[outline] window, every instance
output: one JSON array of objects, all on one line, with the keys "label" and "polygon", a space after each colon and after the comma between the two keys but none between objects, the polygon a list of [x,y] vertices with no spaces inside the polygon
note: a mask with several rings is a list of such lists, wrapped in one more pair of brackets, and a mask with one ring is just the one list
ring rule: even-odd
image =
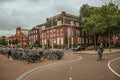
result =
[{"label": "window", "polygon": [[49,31],[46,32],[49,33]]},{"label": "window", "polygon": [[88,43],[88,38],[86,38],[86,43]]},{"label": "window", "polygon": [[63,44],[63,36],[61,39],[61,44]]},{"label": "window", "polygon": [[82,36],[84,36],[84,31],[82,31]]},{"label": "window", "polygon": [[45,28],[45,26],[42,26],[42,30],[46,29]]},{"label": "window", "polygon": [[60,39],[59,41],[60,38],[57,38],[57,43],[59,46],[60,41],[59,43]]},{"label": "window", "polygon": [[53,35],[54,36],[56,36],[55,32]]},{"label": "window", "polygon": [[36,39],[38,39],[38,36],[36,34]]},{"label": "window", "polygon": [[42,40],[42,45],[44,45],[44,40]]},{"label": "window", "polygon": [[57,21],[57,26],[58,26],[62,24],[62,21]]},{"label": "window", "polygon": [[71,34],[71,28],[68,28],[68,36],[72,35]]},{"label": "window", "polygon": [[41,37],[43,38],[43,32]]},{"label": "window", "polygon": [[79,24],[80,23],[76,22],[76,26],[79,26]]},{"label": "window", "polygon": [[78,30],[76,30],[76,36],[79,36],[80,35],[80,31]]},{"label": "window", "polygon": [[45,44],[46,46],[46,42],[47,42],[45,38]]},{"label": "window", "polygon": [[50,34],[50,37],[52,37],[52,34]]},{"label": "window", "polygon": [[57,30],[54,29],[53,31],[55,32]]},{"label": "window", "polygon": [[53,39],[53,42],[56,43],[56,39]]},{"label": "window", "polygon": [[57,30],[57,36],[59,36],[59,30]]},{"label": "window", "polygon": [[46,33],[44,33],[44,37],[46,38]]},{"label": "window", "polygon": [[60,29],[60,35],[64,34],[63,33],[63,29]]},{"label": "window", "polygon": [[78,42],[80,45],[81,42],[81,38],[79,36],[78,38]]},{"label": "window", "polygon": [[52,32],[52,30],[49,31]]},{"label": "window", "polygon": [[74,21],[70,21],[70,25],[73,26],[74,26]]},{"label": "window", "polygon": [[28,36],[28,39],[31,40],[31,38],[32,37]]},{"label": "window", "polygon": [[49,34],[47,34],[47,37],[49,37]]}]

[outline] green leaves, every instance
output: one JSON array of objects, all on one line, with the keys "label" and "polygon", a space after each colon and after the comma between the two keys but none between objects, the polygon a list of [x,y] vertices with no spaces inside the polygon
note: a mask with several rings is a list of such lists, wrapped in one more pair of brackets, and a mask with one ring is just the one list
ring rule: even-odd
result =
[{"label": "green leaves", "polygon": [[[120,27],[120,9],[117,7],[119,6],[111,2],[107,3],[109,4],[102,5],[101,7],[91,7],[87,4],[83,5],[80,10],[80,18],[84,18],[85,18],[85,22],[81,22],[83,21],[80,19],[80,22],[83,23],[82,25],[84,29],[84,30],[90,32],[88,33],[92,35],[97,34],[101,34],[108,33],[105,31],[108,31],[108,28],[119,27]],[[117,30],[116,29],[114,30],[111,30],[115,32],[115,30],[118,31],[116,32],[120,32]]]},{"label": "green leaves", "polygon": [[0,39],[0,44],[5,45],[7,45],[7,38],[4,36],[3,35]]}]

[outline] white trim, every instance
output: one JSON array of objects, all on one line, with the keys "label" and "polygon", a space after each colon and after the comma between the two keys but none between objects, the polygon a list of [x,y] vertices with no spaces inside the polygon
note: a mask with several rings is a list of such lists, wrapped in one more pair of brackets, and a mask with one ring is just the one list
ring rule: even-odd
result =
[{"label": "white trim", "polygon": [[113,73],[119,77],[120,77],[120,74],[119,74],[113,70],[110,66],[110,62],[111,64],[112,62],[117,60],[120,59],[120,57],[115,59],[114,59],[108,62],[108,67]]}]

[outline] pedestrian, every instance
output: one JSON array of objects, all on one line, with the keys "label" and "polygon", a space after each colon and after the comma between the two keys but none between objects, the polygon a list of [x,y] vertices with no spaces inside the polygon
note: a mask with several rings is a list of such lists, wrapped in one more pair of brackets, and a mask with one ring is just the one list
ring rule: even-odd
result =
[{"label": "pedestrian", "polygon": [[11,62],[12,60],[12,53],[10,49],[8,51],[8,57]]},{"label": "pedestrian", "polygon": [[98,45],[98,51],[97,49],[98,53],[98,60],[102,60],[102,57],[104,49],[102,42],[99,47]]},{"label": "pedestrian", "polygon": [[21,58],[24,58],[25,54],[25,50],[23,48],[21,51]]}]

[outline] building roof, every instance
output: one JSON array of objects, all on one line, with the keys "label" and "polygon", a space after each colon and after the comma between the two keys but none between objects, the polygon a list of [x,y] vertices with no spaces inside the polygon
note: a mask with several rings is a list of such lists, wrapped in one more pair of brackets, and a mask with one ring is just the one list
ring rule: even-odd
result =
[{"label": "building roof", "polygon": [[28,33],[29,29],[21,29],[21,31],[24,35],[28,35]]},{"label": "building roof", "polygon": [[63,23],[63,16],[64,18],[65,23],[71,24],[70,23],[70,21],[74,21],[78,22],[79,17],[71,14],[69,14],[64,11],[59,14],[49,18],[46,18],[46,23],[41,24],[36,26],[36,27],[40,27],[45,26],[46,28],[50,28],[49,27],[57,25],[57,21],[62,21]]},{"label": "building roof", "polygon": [[[35,27],[38,27],[38,29],[42,29],[42,27],[49,28],[52,26],[56,26],[57,25],[57,21],[61,21],[63,23],[64,22],[66,24],[70,24],[70,21],[78,22],[79,21],[79,17],[71,14],[69,14],[64,11],[59,14],[49,18],[46,18],[46,22],[38,25],[32,28],[30,31],[34,30]],[[64,20],[63,21],[63,19],[64,19]]]}]

